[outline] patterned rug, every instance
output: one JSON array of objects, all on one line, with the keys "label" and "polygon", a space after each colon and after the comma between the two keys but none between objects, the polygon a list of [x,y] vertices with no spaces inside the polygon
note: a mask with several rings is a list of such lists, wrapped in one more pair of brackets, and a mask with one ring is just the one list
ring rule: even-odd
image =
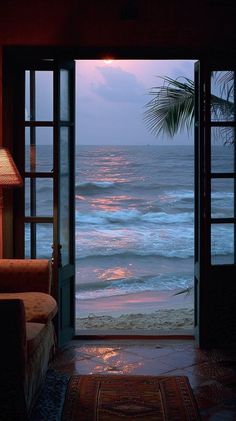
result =
[{"label": "patterned rug", "polygon": [[201,420],[194,397],[187,377],[183,376],[157,377],[151,376],[107,375],[76,375],[71,377],[68,385],[62,418],[62,421],[135,421],[192,421]]},{"label": "patterned rug", "polygon": [[60,421],[61,419],[67,386],[69,381],[69,377],[65,374],[55,370],[49,369],[46,376],[45,383],[30,417],[30,421]]}]

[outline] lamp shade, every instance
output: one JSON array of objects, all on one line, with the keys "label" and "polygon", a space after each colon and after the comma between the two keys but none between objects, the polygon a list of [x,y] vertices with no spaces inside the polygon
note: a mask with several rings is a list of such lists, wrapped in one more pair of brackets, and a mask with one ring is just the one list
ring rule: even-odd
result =
[{"label": "lamp shade", "polygon": [[0,147],[0,187],[7,187],[22,186],[23,182],[12,157],[10,153],[7,148]]}]

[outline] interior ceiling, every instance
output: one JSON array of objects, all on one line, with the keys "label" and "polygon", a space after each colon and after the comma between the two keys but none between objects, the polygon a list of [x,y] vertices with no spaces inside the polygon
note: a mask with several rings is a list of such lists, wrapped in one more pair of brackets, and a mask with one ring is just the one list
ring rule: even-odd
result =
[{"label": "interior ceiling", "polygon": [[236,6],[235,0],[187,0],[181,0],[181,2],[174,0],[92,0],[88,1],[76,0],[35,0],[30,2],[26,0],[9,0],[1,3],[0,18],[0,41],[1,45],[75,46],[79,47],[146,48],[167,49],[175,51],[188,50],[209,53],[209,49],[234,52],[236,44],[235,26]]}]

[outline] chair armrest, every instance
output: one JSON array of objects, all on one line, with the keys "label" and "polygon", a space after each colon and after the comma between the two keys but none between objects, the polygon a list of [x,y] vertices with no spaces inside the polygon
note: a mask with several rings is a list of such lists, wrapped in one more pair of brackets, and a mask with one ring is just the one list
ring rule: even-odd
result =
[{"label": "chair armrest", "polygon": [[45,259],[0,259],[0,292],[38,292],[51,293],[51,264],[49,260]]},{"label": "chair armrest", "polygon": [[9,361],[12,368],[15,365],[19,366],[21,371],[21,377],[24,376],[25,370],[26,348],[26,327],[25,310],[24,305],[22,300],[18,299],[0,299],[0,329],[1,335],[0,358],[0,367],[1,371],[5,369],[8,361]]},{"label": "chair armrest", "polygon": [[27,350],[26,343],[26,331],[25,312],[23,302],[17,299],[13,300],[4,300],[3,298],[0,302],[0,329],[1,335],[0,358],[0,418],[4,420],[20,420],[27,419],[21,415],[26,413],[26,404],[24,390],[26,367]]}]

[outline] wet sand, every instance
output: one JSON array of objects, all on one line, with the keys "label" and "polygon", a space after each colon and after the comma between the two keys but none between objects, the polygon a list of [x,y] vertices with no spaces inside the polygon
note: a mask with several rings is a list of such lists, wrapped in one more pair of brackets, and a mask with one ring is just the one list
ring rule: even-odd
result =
[{"label": "wet sand", "polygon": [[167,331],[180,329],[185,330],[193,329],[194,312],[193,307],[193,295],[189,295],[183,294],[175,296],[173,291],[169,292],[152,292],[144,292],[122,296],[117,296],[112,299],[108,298],[104,298],[96,300],[77,300],[77,329],[82,329],[115,330],[119,329],[128,330],[142,329],[147,330],[163,330]]}]

